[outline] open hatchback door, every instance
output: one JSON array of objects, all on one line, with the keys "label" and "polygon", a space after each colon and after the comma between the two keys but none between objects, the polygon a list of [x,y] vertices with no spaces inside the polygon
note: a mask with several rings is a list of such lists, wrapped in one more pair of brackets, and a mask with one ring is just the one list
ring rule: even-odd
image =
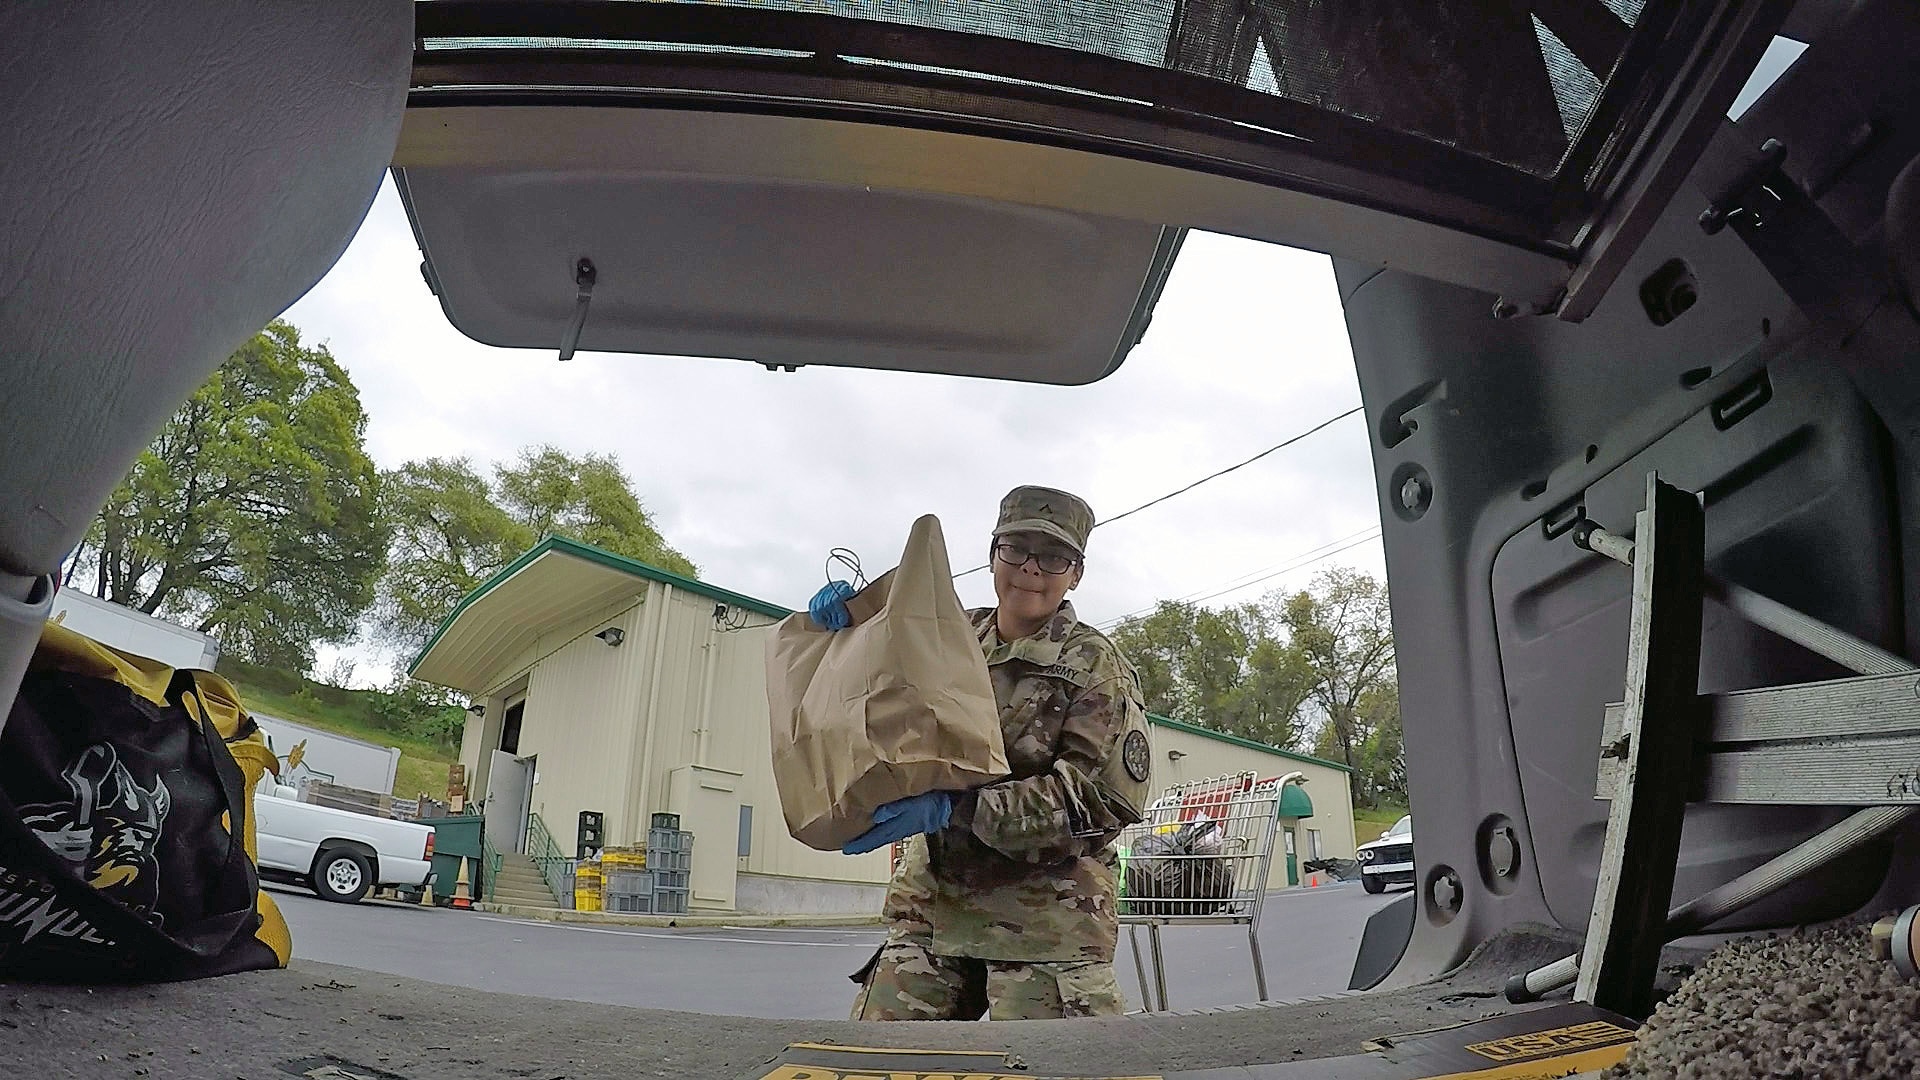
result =
[{"label": "open hatchback door", "polygon": [[[1594,797],[1606,706],[1623,696],[1632,583],[1569,539],[1581,521],[1629,534],[1651,469],[1708,500],[1708,569],[1761,588],[1803,558],[1794,515],[1817,512],[1866,541],[1820,565],[1817,594],[1792,596],[1820,617],[1895,649],[1902,613],[1891,579],[1902,555],[1875,418],[1838,370],[1805,361],[1816,293],[1784,287],[1738,201],[1766,186],[1762,137],[1790,129],[1801,146],[1844,145],[1825,117],[1777,88],[1753,111],[1774,129],[1735,129],[1728,108],[1783,31],[1896,71],[1904,27],[1884,6],[1704,0],[1533,0],[1529,3],[1272,0],[831,3],[818,0],[430,0],[417,4],[413,89],[393,168],[434,290],[456,327],[496,346],[730,357],[776,366],[851,365],[1077,385],[1111,373],[1142,334],[1186,229],[1202,229],[1333,254],[1369,417],[1394,609],[1410,784],[1423,825],[1400,973],[1438,972],[1521,922],[1584,932],[1593,909],[1609,804]],[[1720,885],[1842,817],[1829,806],[1697,805],[1675,862],[1675,903]],[[1709,602],[1700,687],[1735,690],[1834,673],[1817,658],[1747,626]],[[1864,858],[1747,913],[1745,926],[1834,916],[1865,902],[1886,876],[1885,859]],[[1804,63],[1799,101],[1835,100]],[[1726,233],[1696,223],[1707,210],[1737,219]]]},{"label": "open hatchback door", "polygon": [[1087,383],[1113,371],[1142,333],[1186,227],[1200,228],[1325,251],[1496,292],[1511,311],[1583,316],[1646,229],[1646,209],[1669,195],[1783,15],[1785,5],[1662,0],[1552,0],[1532,5],[1196,1],[1023,3],[633,2],[629,0],[431,0],[417,4],[414,90],[393,171],[424,255],[423,272],[455,326],[498,346],[732,357],[777,366],[840,364],[1063,383]]}]

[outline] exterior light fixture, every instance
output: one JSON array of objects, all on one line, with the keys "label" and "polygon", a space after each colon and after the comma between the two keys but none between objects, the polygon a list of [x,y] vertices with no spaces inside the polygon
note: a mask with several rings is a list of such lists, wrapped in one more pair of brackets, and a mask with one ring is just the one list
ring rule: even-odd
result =
[{"label": "exterior light fixture", "polygon": [[1170,749],[1168,752],[1168,757],[1170,761],[1177,762],[1186,756],[1185,752],[1178,749]]},{"label": "exterior light fixture", "polygon": [[485,715],[486,708],[484,703],[477,702],[468,706],[466,711],[477,718]]},{"label": "exterior light fixture", "polygon": [[617,647],[624,641],[624,631],[617,627],[608,627],[593,635],[610,647]]}]

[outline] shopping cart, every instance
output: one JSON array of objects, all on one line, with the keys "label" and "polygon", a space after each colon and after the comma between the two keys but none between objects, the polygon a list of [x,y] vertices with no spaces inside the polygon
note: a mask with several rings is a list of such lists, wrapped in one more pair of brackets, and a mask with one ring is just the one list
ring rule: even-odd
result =
[{"label": "shopping cart", "polygon": [[[1120,923],[1127,926],[1142,995],[1149,1010],[1168,1009],[1161,928],[1178,925],[1246,925],[1259,999],[1269,996],[1257,931],[1278,827],[1278,809],[1283,785],[1293,777],[1261,780],[1249,772],[1177,784],[1147,807],[1142,821],[1124,831],[1119,842],[1122,852]],[[1151,990],[1138,940],[1138,927],[1147,927],[1154,978]]]}]

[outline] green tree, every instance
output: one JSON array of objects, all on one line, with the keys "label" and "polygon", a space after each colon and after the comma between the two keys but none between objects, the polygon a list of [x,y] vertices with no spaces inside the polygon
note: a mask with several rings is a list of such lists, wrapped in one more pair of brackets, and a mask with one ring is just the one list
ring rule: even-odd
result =
[{"label": "green tree", "polygon": [[1245,677],[1226,715],[1223,728],[1233,734],[1290,750],[1301,742],[1305,728],[1302,712],[1312,689],[1313,673],[1304,656],[1296,649],[1269,634],[1255,642],[1247,659]]},{"label": "green tree", "polygon": [[1273,636],[1273,625],[1257,604],[1216,610],[1164,600],[1148,615],[1122,622],[1111,631],[1111,638],[1136,667],[1147,706],[1152,711],[1283,748],[1295,746],[1303,732],[1300,711],[1310,688],[1311,672],[1298,654]]},{"label": "green tree", "polygon": [[1409,804],[1405,759],[1396,680],[1388,679],[1362,699],[1360,710],[1366,735],[1356,753],[1356,767],[1364,801],[1369,806],[1392,805],[1404,806]]},{"label": "green tree", "polygon": [[1195,717],[1185,673],[1189,654],[1194,646],[1193,623],[1198,609],[1191,605],[1161,600],[1150,614],[1124,620],[1110,629],[1108,635],[1120,651],[1134,666],[1145,705],[1149,711],[1176,717]]},{"label": "green tree", "polygon": [[1388,690],[1395,685],[1394,646],[1387,590],[1382,583],[1363,573],[1342,567],[1322,572],[1306,591],[1270,594],[1265,603],[1274,618],[1288,629],[1290,646],[1297,651],[1312,677],[1308,698],[1323,721],[1315,749],[1323,756],[1336,757],[1355,770],[1352,780],[1355,805],[1371,805],[1371,790],[1362,784],[1360,752],[1389,714],[1397,732],[1398,714],[1397,693]]},{"label": "green tree", "polygon": [[563,535],[690,577],[697,567],[664,541],[614,457],[601,455],[574,456],[549,446],[524,449],[514,464],[495,466],[490,480],[467,458],[416,460],[386,474],[386,510],[394,539],[374,618],[377,634],[387,645],[408,656],[422,646],[461,599],[547,535]]},{"label": "green tree", "polygon": [[[1396,687],[1390,682],[1368,696],[1361,706],[1363,736],[1355,750],[1354,779],[1356,807],[1409,806],[1406,766]],[[1322,723],[1316,734],[1314,754],[1329,759],[1338,759],[1344,752],[1336,728],[1330,723]]]},{"label": "green tree", "polygon": [[379,474],[364,449],[366,417],[352,380],[324,347],[305,348],[295,327],[278,319],[235,352],[169,421],[139,459],[92,524],[67,580],[70,585],[83,567],[91,570],[95,594],[129,607],[181,621],[221,638],[224,647],[245,659],[304,672],[312,665],[314,643],[351,640],[383,569],[387,535],[379,510]]},{"label": "green tree", "polygon": [[537,541],[536,533],[496,503],[489,483],[466,458],[433,458],[408,463],[385,475],[386,514],[391,523],[393,539],[374,619],[379,637],[397,649],[409,652],[421,646],[461,599]]},{"label": "green tree", "polygon": [[457,750],[466,719],[465,700],[458,695],[439,687],[399,675],[386,687],[375,692],[372,698],[372,711],[377,721],[389,730],[431,742],[447,750]]},{"label": "green tree", "polygon": [[500,505],[535,536],[562,535],[690,577],[697,573],[693,563],[665,542],[616,459],[609,455],[588,454],[576,457],[549,445],[522,450],[517,463],[497,470],[496,485]]}]

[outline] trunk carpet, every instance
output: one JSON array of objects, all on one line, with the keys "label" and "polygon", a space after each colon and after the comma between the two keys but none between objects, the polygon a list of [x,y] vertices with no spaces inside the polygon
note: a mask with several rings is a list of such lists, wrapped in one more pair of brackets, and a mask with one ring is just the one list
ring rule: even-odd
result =
[{"label": "trunk carpet", "polygon": [[1765,1077],[1908,1080],[1920,1076],[1920,984],[1901,977],[1890,963],[1871,958],[1868,920],[1852,921],[1730,942],[1717,949],[1659,1005],[1627,1059],[1604,1074],[1607,1080],[1638,1078],[1737,1080]]}]

